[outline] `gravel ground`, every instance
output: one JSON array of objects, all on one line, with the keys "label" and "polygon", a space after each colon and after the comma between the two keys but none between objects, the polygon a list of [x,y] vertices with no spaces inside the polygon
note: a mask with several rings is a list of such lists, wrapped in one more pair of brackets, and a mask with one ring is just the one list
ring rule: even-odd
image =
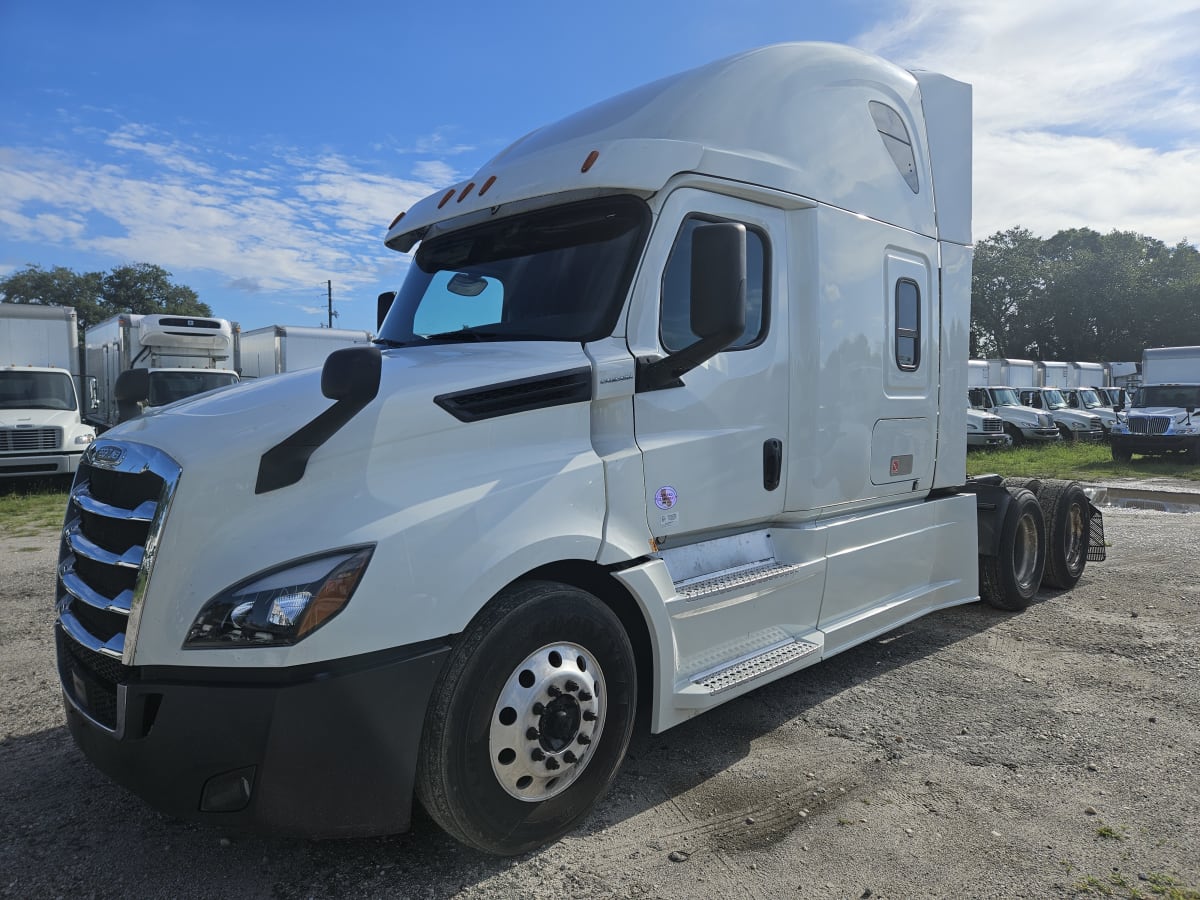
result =
[{"label": "gravel ground", "polygon": [[66,730],[53,660],[51,599],[56,535],[0,536],[0,897],[341,898],[673,897],[990,898],[1090,896],[1200,898],[1200,515],[1113,508],[1105,512],[1110,559],[1091,566],[1072,593],[1043,592],[1023,614],[1002,614],[977,604],[937,613],[659,735],[638,734],[614,789],[581,829],[548,848],[514,860],[497,860],[457,846],[418,813],[412,833],[388,838],[315,843],[254,837],[186,824],[161,816],[98,774],[76,750]]}]

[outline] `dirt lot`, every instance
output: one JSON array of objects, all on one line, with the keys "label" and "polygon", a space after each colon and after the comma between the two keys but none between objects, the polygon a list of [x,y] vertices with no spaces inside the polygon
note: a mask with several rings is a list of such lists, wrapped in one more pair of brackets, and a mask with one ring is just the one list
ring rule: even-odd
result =
[{"label": "dirt lot", "polygon": [[583,828],[551,847],[515,860],[498,860],[458,847],[418,815],[412,834],[380,839],[319,843],[264,839],[188,825],[161,816],[97,774],[75,749],[64,726],[51,637],[55,533],[0,538],[0,897],[465,897],[682,897],[991,898],[1086,896],[1200,896],[1200,516],[1115,508],[1106,512],[1110,560],[1090,567],[1074,592],[1042,595],[1023,615],[1001,614],[975,604],[939,613],[745,697],[662,735],[639,734],[614,789]]}]

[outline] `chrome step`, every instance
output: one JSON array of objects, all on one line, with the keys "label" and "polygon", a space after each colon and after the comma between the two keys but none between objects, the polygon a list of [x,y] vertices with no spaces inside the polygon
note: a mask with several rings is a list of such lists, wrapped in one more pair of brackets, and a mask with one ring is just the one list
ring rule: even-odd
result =
[{"label": "chrome step", "polygon": [[702,674],[692,679],[693,684],[713,694],[718,694],[785,666],[820,650],[819,644],[803,640],[793,640],[775,646],[761,653],[741,660],[721,669]]},{"label": "chrome step", "polygon": [[781,564],[771,558],[740,567],[702,576],[698,578],[675,583],[675,589],[678,597],[685,600],[694,600],[734,590],[740,591],[779,579],[783,579],[803,568],[803,564]]}]

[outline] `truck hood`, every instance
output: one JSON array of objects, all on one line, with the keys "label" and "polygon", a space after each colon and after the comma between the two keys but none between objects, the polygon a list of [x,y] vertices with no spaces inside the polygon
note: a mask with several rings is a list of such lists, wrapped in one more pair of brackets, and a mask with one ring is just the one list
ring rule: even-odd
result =
[{"label": "truck hood", "polygon": [[[370,443],[374,446],[463,427],[463,423],[433,402],[438,395],[485,388],[499,383],[544,375],[590,364],[579,343],[525,342],[415,347],[383,351],[381,384],[376,398],[314,454],[347,452]],[[217,465],[228,477],[247,478],[252,491],[261,455],[334,404],[321,393],[321,369],[310,369],[241,383],[154,409],[107,432],[104,437],[152,445],[172,457],[186,471]]]},{"label": "truck hood", "polygon": [[74,410],[66,411],[43,409],[0,409],[0,427],[60,427],[66,430],[79,425],[79,413]]},{"label": "truck hood", "polygon": [[[1150,417],[1159,416],[1175,418],[1186,419],[1187,415],[1186,409],[1179,407],[1158,406],[1154,407],[1139,407],[1127,410],[1127,415],[1134,417]],[[1191,415],[1195,421],[1200,422],[1200,409]]]}]

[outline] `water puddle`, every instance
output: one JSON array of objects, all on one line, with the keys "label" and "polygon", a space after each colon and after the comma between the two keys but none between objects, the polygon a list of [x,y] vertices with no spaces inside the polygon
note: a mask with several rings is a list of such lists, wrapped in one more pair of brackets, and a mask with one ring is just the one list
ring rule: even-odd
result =
[{"label": "water puddle", "polygon": [[1084,491],[1098,508],[1140,509],[1173,513],[1200,513],[1200,493],[1146,490],[1098,485],[1084,485]]}]

